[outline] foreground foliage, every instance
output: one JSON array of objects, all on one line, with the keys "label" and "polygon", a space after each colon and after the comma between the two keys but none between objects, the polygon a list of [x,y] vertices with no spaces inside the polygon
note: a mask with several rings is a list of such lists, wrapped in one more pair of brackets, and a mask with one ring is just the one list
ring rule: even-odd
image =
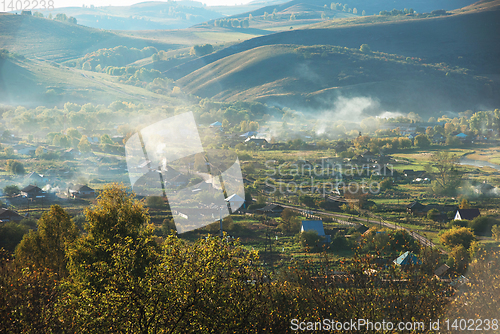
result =
[{"label": "foreground foliage", "polygon": [[[238,242],[228,238],[207,237],[190,244],[170,234],[160,245],[153,236],[147,209],[121,186],[113,185],[102,191],[95,206],[86,210],[86,233],[76,237],[73,223],[61,208],[54,207],[40,219],[38,231],[28,234],[18,248],[15,260],[6,252],[2,253],[0,270],[0,332],[13,333],[234,333],[291,333],[291,320],[316,321],[327,319],[342,321],[364,318],[373,321],[423,321],[427,323],[448,313],[459,312],[465,316],[485,310],[492,315],[499,305],[498,297],[488,294],[487,288],[500,289],[498,254],[489,255],[479,254],[471,268],[471,280],[450,304],[449,296],[452,291],[447,284],[440,281],[427,268],[435,265],[436,255],[432,250],[422,250],[420,254],[424,265],[404,268],[389,266],[385,269],[376,263],[377,252],[394,248],[375,243],[371,254],[357,256],[334,271],[326,252],[319,267],[307,262],[295,265],[273,273],[265,272],[260,264],[257,252],[245,250]],[[27,255],[27,251],[42,252],[44,260]],[[49,251],[42,247],[45,243],[53,245]],[[404,235],[394,241],[406,242]],[[62,263],[67,264],[66,271],[61,268]]]}]

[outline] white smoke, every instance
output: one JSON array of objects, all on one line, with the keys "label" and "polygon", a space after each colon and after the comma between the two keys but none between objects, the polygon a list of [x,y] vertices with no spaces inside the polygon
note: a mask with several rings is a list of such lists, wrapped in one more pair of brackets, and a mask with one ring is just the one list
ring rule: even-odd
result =
[{"label": "white smoke", "polygon": [[320,135],[326,132],[328,124],[335,121],[360,122],[368,114],[380,108],[380,105],[378,101],[370,97],[358,97],[348,98],[340,95],[333,103],[333,108],[329,110],[325,110],[319,113],[318,120],[318,126],[315,134]]}]

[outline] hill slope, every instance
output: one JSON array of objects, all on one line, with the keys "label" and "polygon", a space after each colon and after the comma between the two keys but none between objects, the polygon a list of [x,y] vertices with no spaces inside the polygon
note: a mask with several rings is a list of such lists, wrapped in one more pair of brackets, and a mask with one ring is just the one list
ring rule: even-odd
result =
[{"label": "hill slope", "polygon": [[256,48],[224,58],[202,68],[177,81],[187,92],[203,97],[211,97],[225,101],[257,101],[304,109],[328,108],[338,96],[350,97],[365,96],[376,100],[384,110],[405,110],[418,112],[424,115],[443,110],[464,110],[475,105],[480,99],[485,106],[496,101],[490,81],[484,78],[471,76],[463,69],[453,69],[439,65],[424,64],[418,60],[408,60],[404,57],[379,53],[363,53],[358,50],[327,46],[309,47],[302,47],[294,45],[271,45]]},{"label": "hill slope", "polygon": [[170,29],[182,29],[222,16],[222,14],[203,6],[203,3],[192,1],[171,1],[167,2],[151,1],[138,3],[130,6],[114,6],[84,7],[69,7],[57,8],[52,11],[54,17],[58,13],[62,13],[76,18],[79,24],[99,29],[122,30]]},{"label": "hill slope", "polygon": [[0,37],[0,48],[4,48],[24,55],[27,57],[35,57],[57,61],[80,57],[90,52],[103,48],[107,48],[122,45],[130,47],[143,48],[147,46],[153,46],[164,50],[177,47],[176,45],[137,38],[124,36],[114,33],[108,31],[104,31],[83,26],[64,23],[43,18],[23,15],[2,14],[0,17],[0,30],[2,33]]},{"label": "hill slope", "polygon": [[149,103],[166,102],[168,97],[150,92],[143,88],[118,83],[113,78],[102,73],[97,73],[68,68],[47,62],[28,59],[20,59],[0,58],[0,104],[29,106],[34,107],[41,105],[50,106],[63,104],[67,102],[82,104],[88,103],[101,104],[108,104],[116,100],[145,102]]},{"label": "hill slope", "polygon": [[335,45],[358,49],[361,44],[368,44],[372,50],[412,57],[424,58],[428,62],[445,62],[451,65],[470,68],[478,74],[500,74],[500,64],[497,60],[500,55],[500,22],[498,18],[500,14],[500,1],[496,0],[491,8],[483,11],[471,10],[463,11],[453,15],[421,19],[411,19],[393,22],[310,29],[293,30],[254,38],[174,68],[166,73],[171,78],[178,79],[210,63],[231,55],[264,45],[283,44],[312,45]]}]

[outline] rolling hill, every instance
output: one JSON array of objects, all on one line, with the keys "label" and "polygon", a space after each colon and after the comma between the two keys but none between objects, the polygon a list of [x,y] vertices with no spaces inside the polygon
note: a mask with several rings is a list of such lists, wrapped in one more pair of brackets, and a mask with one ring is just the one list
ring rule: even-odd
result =
[{"label": "rolling hill", "polygon": [[367,54],[355,49],[348,49],[340,47],[320,46],[306,47],[280,44],[264,46],[256,48],[221,59],[206,66],[177,81],[187,92],[202,97],[210,97],[224,101],[256,101],[309,110],[325,108],[340,96],[348,97],[367,96],[376,100],[387,110],[406,110],[418,112],[423,115],[442,110],[460,110],[465,106],[474,105],[479,97],[486,104],[495,100],[489,79],[469,75],[465,69],[456,69],[423,63],[417,59],[413,60],[400,56],[374,52]]},{"label": "rolling hill", "polygon": [[34,107],[41,105],[49,106],[62,105],[67,102],[82,104],[88,103],[101,104],[108,104],[116,100],[131,101],[138,101],[148,103],[168,103],[168,98],[163,95],[156,94],[143,88],[122,84],[105,74],[85,71],[61,66],[56,63],[52,63],[30,59],[20,59],[0,58],[0,104],[29,106]]},{"label": "rolling hill", "polygon": [[[339,3],[346,4],[352,9],[357,8],[359,15],[364,9],[367,15],[372,15],[377,14],[381,11],[385,10],[389,11],[395,8],[397,9],[412,8],[418,12],[428,12],[439,9],[451,10],[467,6],[475,2],[472,0],[405,0],[401,1],[385,0],[376,0],[372,1],[358,0],[328,1],[320,0],[294,0],[282,3],[263,4],[261,8],[240,14],[234,15],[234,17],[247,16],[251,13],[254,17],[262,15],[266,12],[271,13],[275,10],[278,12],[293,12],[298,13],[303,10],[307,11],[314,10],[329,10],[331,3]],[[326,4],[327,8],[324,7]]]},{"label": "rolling hill", "polygon": [[[354,96],[370,96],[380,100],[382,108],[395,109],[411,106],[411,110],[427,114],[443,110],[455,110],[460,111],[498,105],[499,101],[500,53],[500,23],[498,19],[500,12],[500,1],[496,0],[486,6],[471,6],[445,16],[403,20],[392,22],[325,28],[303,29],[284,32],[254,38],[198,59],[185,63],[166,72],[167,76],[174,79],[189,93],[225,100],[255,100],[289,106],[298,104],[302,107],[325,107],[339,94]],[[291,50],[300,46],[311,46],[316,45],[336,45],[351,49],[352,57],[341,60],[342,68],[334,55],[324,58],[318,57],[313,60],[302,60],[291,54]],[[389,61],[387,65],[378,58],[381,54],[396,55],[404,59],[419,59],[418,66],[410,62],[404,66]],[[371,48],[374,59],[356,59],[356,50],[366,42]],[[316,80],[308,81],[300,76],[299,71]],[[273,53],[269,50],[283,50],[281,45],[290,45],[285,51]],[[340,80],[342,71],[346,73],[349,80]],[[463,74],[457,76],[452,72],[456,70]],[[355,72],[360,66],[362,74]]]},{"label": "rolling hill", "polygon": [[222,16],[222,14],[208,8],[199,2],[193,1],[171,1],[167,2],[153,1],[147,1],[128,6],[103,6],[69,7],[57,8],[50,12],[54,16],[58,13],[62,13],[76,18],[79,24],[99,29],[120,30],[182,29]]},{"label": "rolling hill", "polygon": [[0,47],[30,57],[40,58],[48,60],[60,61],[80,57],[90,52],[103,48],[107,48],[122,45],[130,47],[143,48],[147,46],[152,46],[164,50],[176,48],[175,44],[168,43],[122,35],[112,32],[47,19],[24,15],[0,14],[0,21]]}]

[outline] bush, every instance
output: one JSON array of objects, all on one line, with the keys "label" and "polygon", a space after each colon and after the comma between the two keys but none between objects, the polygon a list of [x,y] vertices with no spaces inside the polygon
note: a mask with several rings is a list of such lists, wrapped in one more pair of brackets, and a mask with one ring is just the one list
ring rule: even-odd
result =
[{"label": "bush", "polygon": [[317,232],[313,230],[309,231],[308,231],[300,233],[299,238],[300,245],[303,247],[308,247],[312,249],[316,249],[322,246],[325,243],[323,242],[324,238],[320,236],[319,236]]},{"label": "bush", "polygon": [[5,195],[11,197],[20,193],[20,190],[17,185],[8,185],[10,186],[6,186],[3,191]]},{"label": "bush", "polygon": [[459,228],[454,228],[448,231],[444,231],[439,234],[440,240],[442,244],[450,249],[452,249],[457,246],[462,245],[466,250],[470,248],[472,242],[476,240],[475,236],[472,230],[469,228],[463,227]]},{"label": "bush", "polygon": [[148,198],[147,196],[146,202],[147,206],[155,208],[159,208],[164,206],[165,204],[165,203],[162,197],[158,196],[149,196]]},{"label": "bush", "polygon": [[6,170],[13,174],[24,174],[25,172],[23,164],[21,162],[14,160],[8,160],[6,164]]},{"label": "bush", "polygon": [[440,213],[437,209],[433,208],[434,209],[429,210],[427,214],[427,218],[431,220],[435,221],[440,214]]},{"label": "bush", "polygon": [[468,227],[477,235],[491,235],[491,229],[494,224],[495,226],[496,220],[490,217],[483,216],[479,216],[468,222]]},{"label": "bush", "polygon": [[264,203],[259,204],[255,203],[257,204],[252,204],[248,206],[248,210],[254,210],[262,208],[266,206],[268,204]]}]

